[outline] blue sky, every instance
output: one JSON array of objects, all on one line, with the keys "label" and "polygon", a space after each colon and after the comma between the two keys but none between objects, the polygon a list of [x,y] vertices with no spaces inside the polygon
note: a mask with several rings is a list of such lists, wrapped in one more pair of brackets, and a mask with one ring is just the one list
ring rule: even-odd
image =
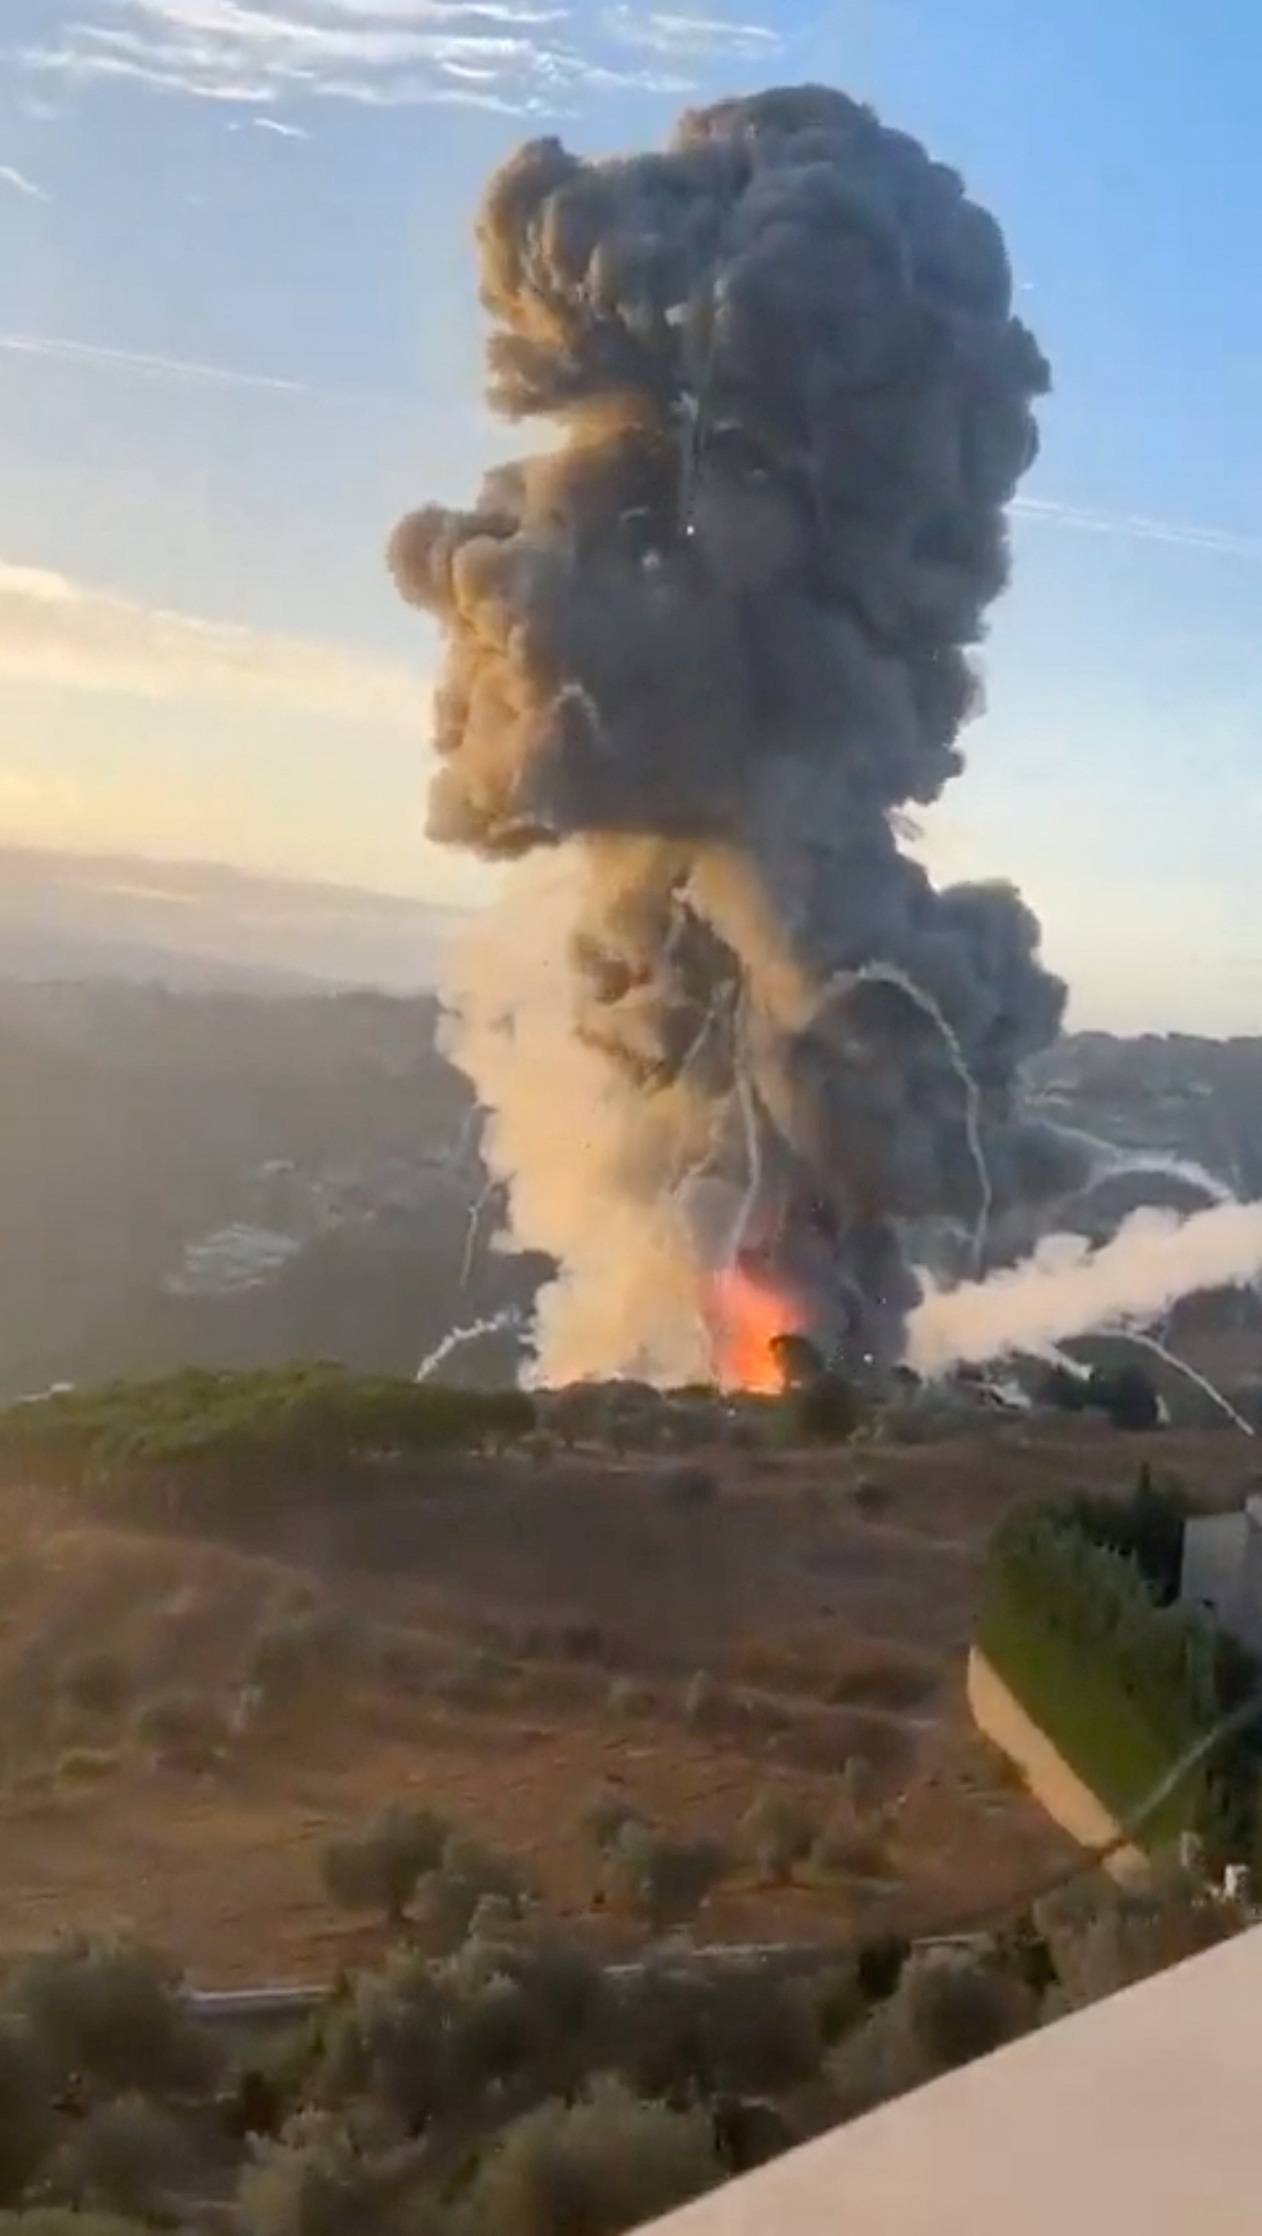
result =
[{"label": "blue sky", "polygon": [[1043,914],[1050,958],[1071,976],[1081,1023],[1262,1031],[1262,439],[1262,294],[1255,285],[1262,146],[1256,123],[1262,20],[1250,1],[1070,0],[1032,12],[1008,0],[688,1],[666,9],[562,0],[5,0],[0,37],[0,457],[6,508],[0,539],[0,835],[233,861],[448,898],[477,892],[477,873],[422,841],[424,693],[436,646],[393,598],[379,555],[393,517],[420,498],[468,496],[485,461],[520,442],[481,412],[472,217],[485,172],[522,137],[551,130],[591,153],[659,140],[684,102],[804,76],[839,82],[957,165],[1006,226],[1026,315],[1052,360],[1056,383],[1015,534],[1016,569],[986,651],[988,712],[969,734],[969,770],[930,820],[923,843],[943,875],[1011,873]]}]

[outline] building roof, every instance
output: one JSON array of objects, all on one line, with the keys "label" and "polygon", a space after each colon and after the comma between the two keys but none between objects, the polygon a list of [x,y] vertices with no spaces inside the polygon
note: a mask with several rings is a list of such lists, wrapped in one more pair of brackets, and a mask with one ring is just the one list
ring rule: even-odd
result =
[{"label": "building roof", "polygon": [[1262,2029],[1262,1928],[1258,1928],[856,2121],[654,2224],[654,2236],[1097,2236],[1241,2236],[1262,2228],[1262,2133],[1257,2082]]}]

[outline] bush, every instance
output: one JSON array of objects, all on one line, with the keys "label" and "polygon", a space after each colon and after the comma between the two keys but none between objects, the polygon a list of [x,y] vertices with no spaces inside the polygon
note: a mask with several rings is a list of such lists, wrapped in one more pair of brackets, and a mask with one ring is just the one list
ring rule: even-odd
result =
[{"label": "bush", "polygon": [[137,1738],[149,1748],[160,1766],[199,1774],[220,1764],[230,1739],[230,1725],[218,1705],[209,1695],[178,1689],[155,1697],[139,1708],[134,1725]]},{"label": "bush", "polygon": [[717,1971],[706,1998],[704,2021],[709,2089],[740,2094],[775,2094],[800,2085],[817,2073],[822,2053],[822,2036],[809,1990],[803,1983],[779,1978],[763,1965],[728,1965]]},{"label": "bush", "polygon": [[257,2142],[237,2185],[241,2225],[252,2236],[372,2236],[379,2224],[377,2187],[371,2169],[342,2124],[331,2116],[308,2113],[295,2122],[282,2140]]},{"label": "bush", "polygon": [[711,2122],[701,2109],[679,2112],[637,2101],[620,2082],[608,2079],[595,2083],[587,2100],[571,2107],[554,2101],[514,2125],[492,2149],[474,2181],[468,2218],[471,2236],[617,2236],[663,2214],[715,2184],[720,2175]]},{"label": "bush", "polygon": [[[978,1642],[990,1663],[1075,1770],[1122,1823],[1157,1789],[1179,1759],[1249,1693],[1257,1681],[1256,1664],[1200,1610],[1162,1605],[1135,1558],[1100,1540],[1101,1530],[1140,1532],[1160,1560],[1168,1524],[1152,1517],[1150,1493],[1127,1513],[1118,1502],[1073,1501],[1017,1511],[992,1539],[984,1580]],[[1161,1846],[1187,1827],[1203,1834],[1211,1854],[1249,1857],[1257,1836],[1259,1762],[1256,1737],[1245,1735],[1218,1749],[1209,1768],[1202,1764],[1173,1789],[1139,1834],[1147,1846]]]},{"label": "bush", "polygon": [[626,1795],[609,1785],[602,1785],[593,1789],[582,1807],[579,1823],[584,1836],[602,1855],[611,1849],[625,1826],[632,1823],[645,1824],[643,1813]]},{"label": "bush", "polygon": [[712,1717],[717,1701],[717,1690],[713,1678],[707,1671],[698,1670],[689,1680],[684,1690],[682,1705],[684,1720],[690,1728],[701,1728]]},{"label": "bush", "polygon": [[1060,2008],[1080,2008],[1213,1946],[1239,1930],[1241,1917],[1209,1896],[1201,1884],[1162,1858],[1145,1885],[1122,1888],[1102,1873],[1078,1881],[1035,1903],[1034,1924],[1046,1944],[1057,1983],[1056,1999]]},{"label": "bush", "polygon": [[208,2038],[198,2029],[178,1993],[178,1976],[159,1955],[139,1945],[122,1942],[93,1942],[71,1938],[20,1966],[12,1985],[10,2001],[26,2019],[52,2070],[61,2079],[75,2073],[87,2075],[110,2091],[178,2094],[205,2086],[214,2065]]},{"label": "bush", "polygon": [[1149,1376],[1138,1366],[1128,1365],[1113,1370],[1093,1369],[1088,1386],[1087,1401],[1090,1406],[1105,1412],[1115,1427],[1125,1431],[1146,1431],[1160,1426],[1161,1409],[1156,1390]]},{"label": "bush", "polygon": [[713,1840],[673,1841],[635,1822],[624,1824],[610,1851],[606,1886],[615,1899],[640,1912],[656,1933],[690,1920],[727,1868],[723,1848]]},{"label": "bush", "polygon": [[887,2007],[896,2069],[904,2085],[913,2085],[984,2056],[1027,2029],[1034,2017],[1033,1999],[1011,1978],[981,1960],[952,1954],[929,1952],[915,1954],[902,1971],[897,1991]]},{"label": "bush", "polygon": [[49,2070],[38,2040],[31,2026],[15,2014],[0,2013],[0,2205],[17,2201],[51,2146],[55,2131]]},{"label": "bush", "polygon": [[272,1620],[260,1630],[254,1642],[247,1681],[269,1704],[287,1705],[312,1687],[328,1683],[331,1667],[339,1659],[346,1642],[345,1626],[314,1609]]},{"label": "bush", "polygon": [[858,1397],[850,1383],[839,1373],[829,1370],[792,1391],[787,1400],[794,1435],[799,1442],[835,1444],[847,1441],[862,1422],[862,1409]]},{"label": "bush", "polygon": [[73,1783],[91,1782],[111,1774],[118,1766],[120,1758],[117,1749],[78,1746],[64,1749],[56,1764],[56,1774],[59,1779]]},{"label": "bush", "polygon": [[93,1714],[105,1716],[118,1714],[126,1704],[130,1690],[130,1672],[119,1656],[105,1651],[99,1651],[80,1658],[66,1673],[64,1688],[67,1697],[75,1706]]},{"label": "bush", "polygon": [[817,1836],[817,1827],[803,1804],[782,1787],[769,1787],[756,1797],[740,1821],[737,1836],[739,1850],[769,1883],[785,1884],[795,1867],[810,1852]]},{"label": "bush", "polygon": [[447,1825],[432,1812],[391,1805],[374,1818],[362,1832],[330,1840],[321,1853],[320,1866],[325,1889],[336,1904],[350,1910],[381,1910],[393,1922],[401,1921],[422,1875],[432,1872],[440,1862],[448,1835]]},{"label": "bush", "polygon": [[141,2095],[127,2095],[95,2108],[60,2148],[48,2172],[52,2188],[78,2205],[146,2220],[169,2210],[173,2195],[189,2177],[193,2164],[187,2133],[167,2114]]}]

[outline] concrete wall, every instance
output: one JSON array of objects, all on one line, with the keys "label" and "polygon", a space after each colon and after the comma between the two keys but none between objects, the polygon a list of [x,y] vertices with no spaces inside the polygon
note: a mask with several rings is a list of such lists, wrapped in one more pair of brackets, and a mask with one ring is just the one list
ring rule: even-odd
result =
[{"label": "concrete wall", "polygon": [[[966,1684],[970,1708],[980,1731],[1016,1765],[1026,1785],[1054,1821],[1085,1848],[1102,1848],[1119,1834],[1118,1822],[1066,1762],[1040,1727],[1035,1723],[980,1650],[974,1647],[969,1654]],[[1140,1876],[1145,1870],[1145,1858],[1136,1847],[1124,1847],[1109,1859],[1108,1870],[1123,1880]]]}]

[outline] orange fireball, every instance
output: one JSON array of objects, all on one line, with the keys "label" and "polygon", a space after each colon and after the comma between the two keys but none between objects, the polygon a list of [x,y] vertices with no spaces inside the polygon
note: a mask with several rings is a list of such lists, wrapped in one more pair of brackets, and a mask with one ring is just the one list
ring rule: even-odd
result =
[{"label": "orange fireball", "polygon": [[708,1311],[717,1382],[725,1388],[778,1396],[784,1388],[784,1371],[774,1349],[777,1338],[805,1331],[805,1314],[790,1292],[751,1274],[747,1268],[734,1264],[712,1278]]}]

